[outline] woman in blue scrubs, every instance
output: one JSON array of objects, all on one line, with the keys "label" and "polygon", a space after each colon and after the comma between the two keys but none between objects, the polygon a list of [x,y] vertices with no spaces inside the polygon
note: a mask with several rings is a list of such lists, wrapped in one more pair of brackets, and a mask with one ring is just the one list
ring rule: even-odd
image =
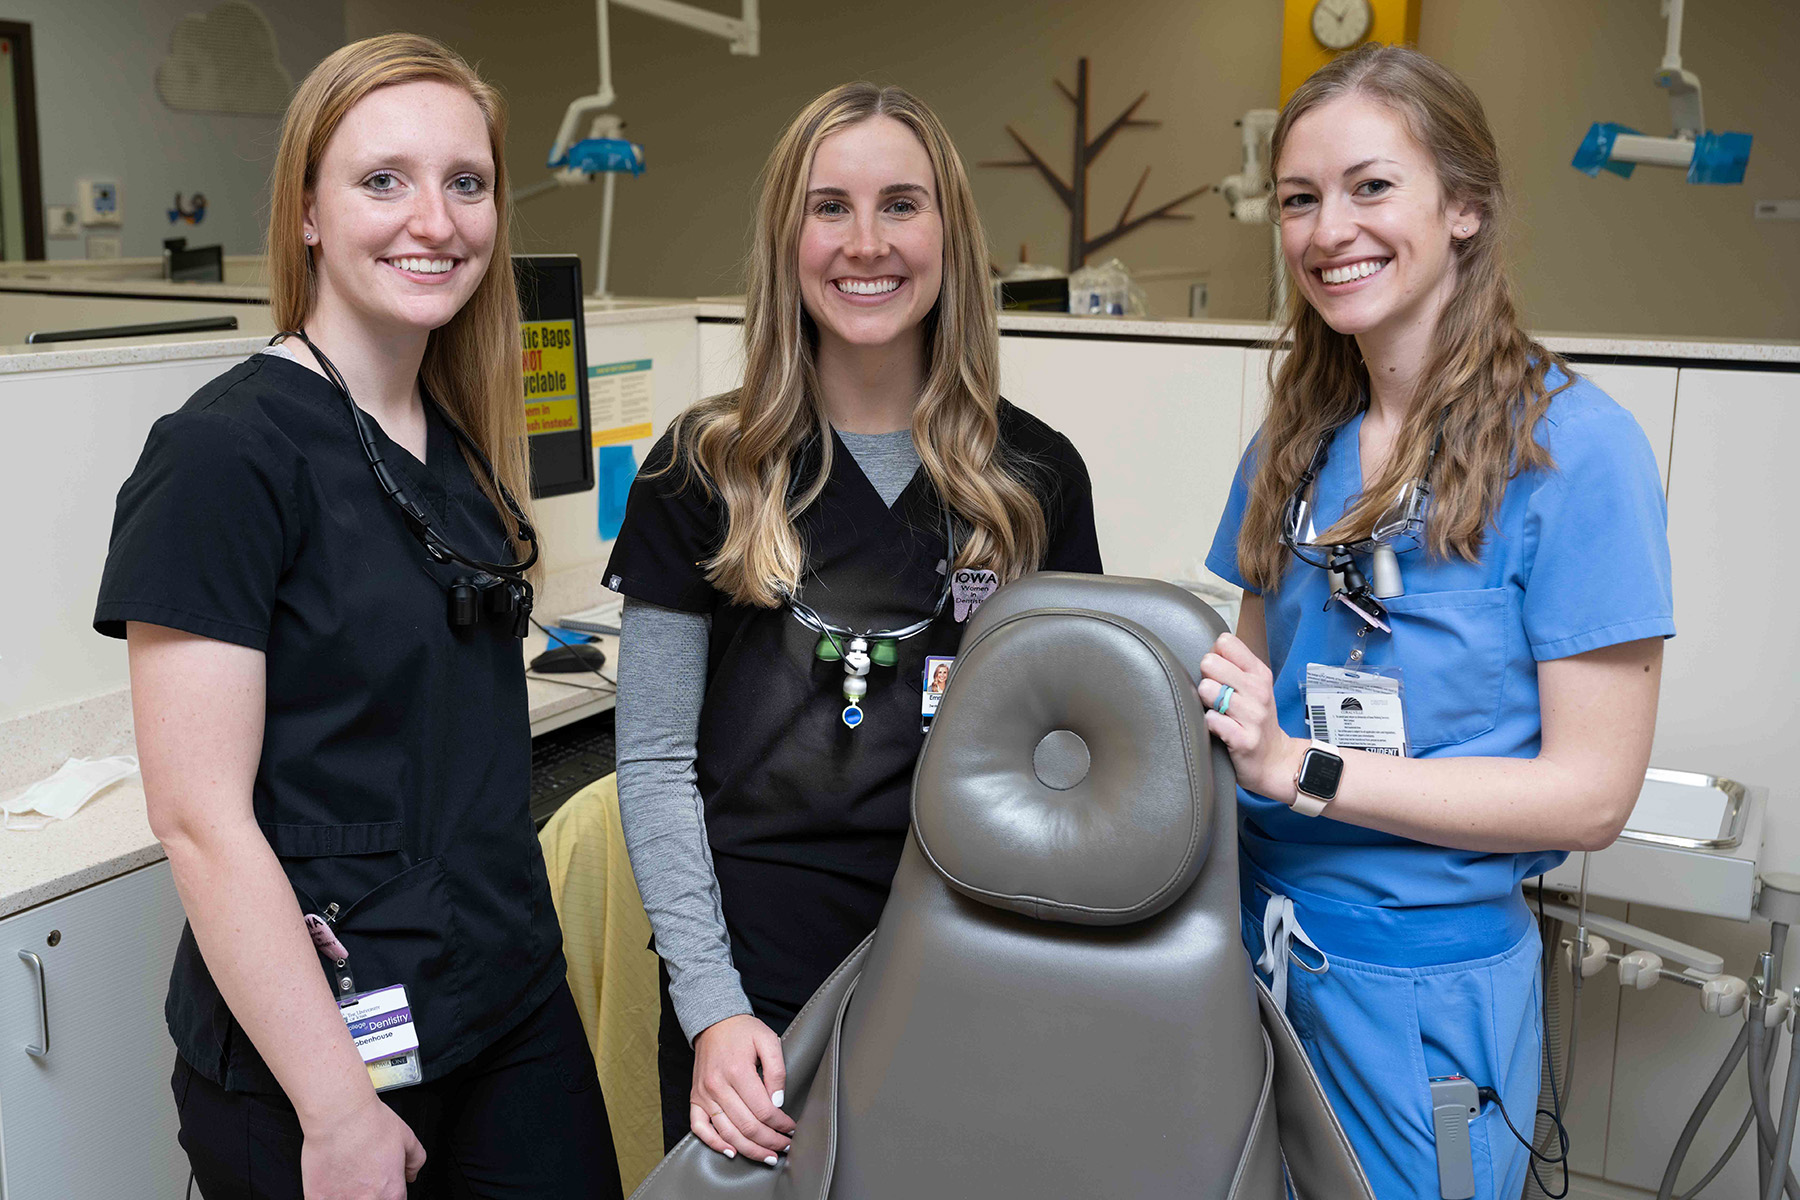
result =
[{"label": "woman in blue scrubs", "polygon": [[1380,1199],[1440,1196],[1429,1079],[1459,1074],[1485,1090],[1468,1139],[1477,1197],[1518,1197],[1530,1158],[1493,1101],[1530,1137],[1542,1054],[1540,940],[1520,886],[1575,851],[1609,845],[1633,807],[1651,748],[1663,639],[1674,634],[1664,498],[1649,443],[1631,415],[1520,330],[1502,263],[1504,197],[1494,140],[1475,95],[1447,70],[1412,50],[1369,46],[1336,60],[1300,87],[1283,110],[1272,144],[1282,249],[1294,283],[1290,353],[1280,362],[1265,423],[1242,461],[1207,565],[1246,589],[1238,636],[1225,635],[1201,666],[1209,729],[1229,747],[1239,776],[1245,943],[1300,1033]]}]

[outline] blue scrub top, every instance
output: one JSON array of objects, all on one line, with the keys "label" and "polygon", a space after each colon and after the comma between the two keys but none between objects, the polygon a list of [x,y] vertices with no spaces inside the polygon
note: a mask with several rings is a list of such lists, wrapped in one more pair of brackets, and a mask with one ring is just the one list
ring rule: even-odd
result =
[{"label": "blue scrub top", "polygon": [[[1365,663],[1401,666],[1410,752],[1414,757],[1467,756],[1534,758],[1542,740],[1536,664],[1620,643],[1674,634],[1666,503],[1651,447],[1634,418],[1590,381],[1580,378],[1554,398],[1535,432],[1556,466],[1520,474],[1507,487],[1478,562],[1432,559],[1423,548],[1400,556],[1405,595],[1386,601],[1393,633],[1369,632]],[[1311,894],[1352,905],[1396,908],[1507,904],[1523,880],[1553,868],[1567,856],[1561,851],[1494,854],[1442,848],[1333,820],[1296,815],[1284,804],[1239,788],[1240,832],[1244,852],[1261,871]],[[1325,572],[1292,559],[1275,594],[1264,597],[1270,659],[1280,723],[1291,736],[1308,737],[1302,694],[1307,663],[1345,666],[1362,622],[1340,604],[1324,611],[1330,593]],[[1316,528],[1334,525],[1362,488],[1358,415],[1335,434],[1316,488]],[[1254,440],[1241,461],[1206,566],[1251,593],[1237,568],[1236,543],[1257,454]],[[1558,386],[1565,377],[1553,369],[1547,384]]]}]

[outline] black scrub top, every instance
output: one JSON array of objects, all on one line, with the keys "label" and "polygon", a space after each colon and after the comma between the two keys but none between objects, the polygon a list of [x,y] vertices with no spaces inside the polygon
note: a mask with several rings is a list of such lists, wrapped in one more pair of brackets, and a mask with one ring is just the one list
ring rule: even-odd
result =
[{"label": "black scrub top", "polygon": [[[871,666],[860,727],[844,725],[843,664],[816,659],[817,634],[799,624],[787,607],[767,609],[735,604],[706,581],[703,563],[715,553],[725,533],[723,503],[687,478],[686,464],[651,478],[672,460],[672,437],[664,434],[630,491],[625,519],[607,569],[607,585],[627,597],[711,617],[707,685],[696,742],[698,783],[735,966],[758,1017],[782,1030],[815,989],[876,925],[908,832],[912,773],[923,743],[920,712],[926,656],[955,655],[963,632],[950,602],[925,633],[898,643],[897,667]],[[831,624],[862,630],[898,629],[933,614],[944,586],[945,518],[934,488],[921,467],[890,510],[835,433],[831,473],[820,496],[798,519],[806,560],[800,597]],[[999,407],[1000,444],[1031,483],[1047,518],[1048,546],[1042,570],[1101,572],[1089,479],[1080,456],[1068,439],[1003,399]],[[815,479],[821,456],[816,442],[796,455],[796,480]]]},{"label": "black scrub top", "polygon": [[[266,719],[253,796],[255,816],[308,914],[340,906],[336,925],[358,992],[404,983],[413,1012],[427,1081],[467,1061],[536,1009],[565,977],[559,930],[528,808],[530,732],[520,644],[503,621],[454,630],[447,621],[446,584],[467,571],[432,563],[375,482],[343,400],[327,380],[292,360],[260,353],[204,386],[183,408],[156,421],[135,471],[121,489],[95,619],[99,633],[123,638],[127,621],[147,622],[263,651],[266,661]],[[165,1012],[178,1052],[196,1071],[231,1090],[272,1091],[279,1087],[221,997],[188,928],[179,943]],[[424,465],[375,430],[386,459],[460,549],[494,560],[509,558],[503,527],[434,406],[427,403],[428,447]]]}]

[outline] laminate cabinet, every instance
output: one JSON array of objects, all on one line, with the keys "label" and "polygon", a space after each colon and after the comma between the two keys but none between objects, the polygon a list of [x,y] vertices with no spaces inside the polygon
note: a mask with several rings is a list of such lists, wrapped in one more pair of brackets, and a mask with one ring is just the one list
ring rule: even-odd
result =
[{"label": "laminate cabinet", "polygon": [[163,999],[183,916],[168,863],[159,862],[0,920],[0,1195],[7,1200],[99,1200],[118,1196],[141,1200],[181,1200],[189,1169],[176,1137],[176,1116],[169,1085],[175,1052],[164,1025]]}]

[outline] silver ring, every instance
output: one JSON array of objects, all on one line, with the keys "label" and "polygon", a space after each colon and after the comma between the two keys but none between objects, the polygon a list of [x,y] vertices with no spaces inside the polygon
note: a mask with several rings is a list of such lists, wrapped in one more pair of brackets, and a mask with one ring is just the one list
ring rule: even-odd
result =
[{"label": "silver ring", "polygon": [[1214,704],[1214,710],[1221,715],[1226,715],[1235,690],[1231,685],[1223,685]]}]

